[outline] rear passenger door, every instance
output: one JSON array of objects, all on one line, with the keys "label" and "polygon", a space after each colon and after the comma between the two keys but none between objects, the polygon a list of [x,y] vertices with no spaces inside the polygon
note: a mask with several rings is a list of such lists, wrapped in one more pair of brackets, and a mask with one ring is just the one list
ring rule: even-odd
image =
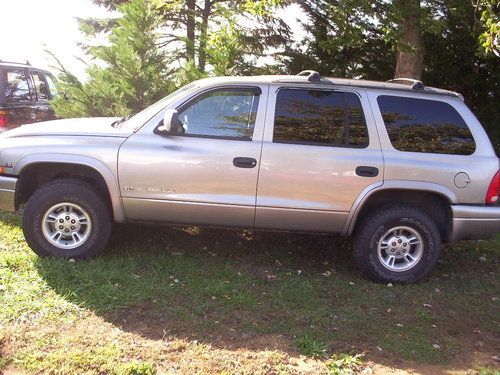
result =
[{"label": "rear passenger door", "polygon": [[52,98],[50,90],[44,74],[41,71],[33,70],[31,72],[31,76],[36,96],[36,100],[34,109],[35,113],[35,121],[38,122],[51,120],[55,119],[55,114],[49,102]]},{"label": "rear passenger door", "polygon": [[274,229],[341,232],[353,203],[364,190],[381,184],[383,179],[383,160],[377,133],[364,91],[326,89],[322,87],[275,87],[271,86],[257,192],[256,227]]}]

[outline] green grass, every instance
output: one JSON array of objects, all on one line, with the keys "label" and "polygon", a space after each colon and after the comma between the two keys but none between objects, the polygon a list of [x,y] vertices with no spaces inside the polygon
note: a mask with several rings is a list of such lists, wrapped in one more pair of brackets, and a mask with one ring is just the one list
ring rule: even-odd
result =
[{"label": "green grass", "polygon": [[214,373],[299,373],[294,364],[298,354],[319,358],[319,362],[308,362],[314,371],[328,371],[352,357],[330,356],[341,353],[363,353],[365,362],[391,365],[395,363],[451,365],[460,357],[459,366],[466,366],[470,348],[477,341],[485,342],[480,351],[494,352],[494,337],[498,337],[500,237],[491,241],[465,242],[446,247],[437,268],[429,280],[418,285],[394,286],[376,284],[362,278],[349,258],[350,242],[335,237],[188,228],[148,227],[130,225],[117,227],[104,255],[93,260],[70,262],[61,259],[39,258],[28,249],[23,239],[19,216],[0,212],[0,369],[13,366],[30,372],[63,373],[71,372],[148,374],[172,371]]}]

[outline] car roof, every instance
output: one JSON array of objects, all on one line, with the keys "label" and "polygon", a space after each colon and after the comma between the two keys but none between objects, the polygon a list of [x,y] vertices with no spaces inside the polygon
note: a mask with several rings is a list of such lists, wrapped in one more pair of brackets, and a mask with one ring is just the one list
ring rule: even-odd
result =
[{"label": "car roof", "polygon": [[[374,89],[420,93],[451,96],[457,98],[463,99],[462,95],[456,92],[433,87],[424,86],[422,82],[417,80],[403,78],[392,80],[386,82],[356,79],[325,77],[315,76],[313,80],[310,75],[261,75],[259,76],[230,76],[214,77],[202,79],[196,82],[201,86],[206,86],[216,84],[285,84],[324,85],[326,89],[335,86],[347,86]],[[311,74],[317,74],[315,71]]]},{"label": "car roof", "polygon": [[51,74],[48,70],[40,68],[35,67],[28,63],[9,62],[0,60],[0,67],[15,68],[31,69],[40,71]]}]

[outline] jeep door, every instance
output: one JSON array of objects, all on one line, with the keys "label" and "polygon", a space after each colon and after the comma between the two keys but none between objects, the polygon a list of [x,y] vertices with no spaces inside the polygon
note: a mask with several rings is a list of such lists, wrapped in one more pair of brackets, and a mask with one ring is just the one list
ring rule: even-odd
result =
[{"label": "jeep door", "polygon": [[51,106],[49,102],[52,98],[50,88],[46,80],[46,75],[40,71],[36,70],[31,70],[31,76],[36,95],[35,112],[35,121],[39,122],[52,120],[56,118],[55,113]]},{"label": "jeep door", "polygon": [[327,232],[342,232],[353,204],[363,191],[382,184],[383,178],[383,159],[373,117],[364,90],[310,84],[299,87],[289,85],[279,86],[271,85],[270,90],[258,184],[255,226],[259,228]]},{"label": "jeep door", "polygon": [[254,223],[256,191],[268,86],[233,86],[203,89],[176,106],[182,126],[179,131],[163,134],[153,130],[162,125],[163,110],[137,133],[124,143],[119,152],[119,174],[122,197],[127,219],[190,224],[251,227]]}]

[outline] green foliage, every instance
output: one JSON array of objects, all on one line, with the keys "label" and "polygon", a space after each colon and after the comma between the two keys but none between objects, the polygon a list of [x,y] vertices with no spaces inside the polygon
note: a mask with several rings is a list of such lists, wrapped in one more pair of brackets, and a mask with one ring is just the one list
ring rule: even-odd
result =
[{"label": "green foliage", "polygon": [[138,362],[132,362],[126,364],[120,365],[116,371],[116,375],[153,375],[157,373],[154,366],[148,363]]},{"label": "green foliage", "polygon": [[[62,117],[103,116],[122,116],[141,110],[164,96],[173,89],[173,85],[167,80],[166,55],[157,48],[160,19],[156,10],[150,5],[148,0],[133,0],[128,3],[121,5],[117,8],[121,15],[109,33],[108,44],[88,47],[88,54],[92,61],[86,71],[89,78],[87,82],[81,83],[59,63],[58,69],[59,73],[58,90],[60,94],[52,103],[57,114]],[[91,34],[94,30],[89,30],[89,25],[85,24],[84,31]]]},{"label": "green foliage", "polygon": [[479,39],[480,43],[486,54],[493,53],[498,56],[500,56],[500,0],[477,0],[476,7],[481,13],[481,21],[483,25],[483,32],[480,34]]},{"label": "green foliage", "polygon": [[313,339],[308,336],[303,336],[297,338],[294,343],[300,353],[309,356],[317,358],[326,357],[327,345],[317,340]]},{"label": "green foliage", "polygon": [[358,355],[340,354],[334,354],[330,360],[326,364],[328,371],[329,375],[348,375],[355,374],[359,372],[360,367],[363,363],[361,359],[362,355],[356,354]]}]

